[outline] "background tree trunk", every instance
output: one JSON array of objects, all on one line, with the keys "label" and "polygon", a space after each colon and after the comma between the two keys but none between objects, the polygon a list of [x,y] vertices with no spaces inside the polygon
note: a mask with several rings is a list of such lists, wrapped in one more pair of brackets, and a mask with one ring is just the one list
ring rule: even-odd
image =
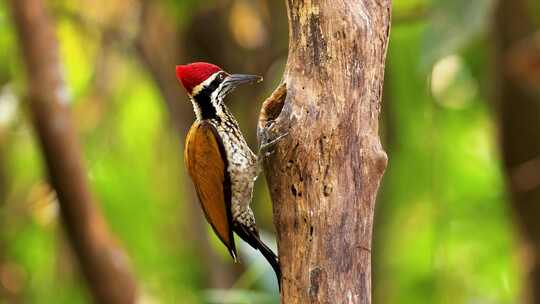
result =
[{"label": "background tree trunk", "polygon": [[525,0],[500,0],[496,10],[493,34],[495,44],[494,61],[495,83],[495,103],[499,120],[500,142],[508,187],[511,197],[511,205],[522,233],[525,269],[528,274],[524,282],[528,282],[526,299],[528,303],[540,303],[540,223],[539,219],[540,211],[540,95],[538,84],[528,80],[538,79],[538,44],[533,37],[536,30],[532,20],[531,12],[532,4]]},{"label": "background tree trunk", "polygon": [[89,188],[84,167],[81,158],[81,152],[69,111],[67,91],[62,78],[62,73],[58,56],[58,47],[53,25],[52,25],[41,0],[11,0],[13,18],[18,32],[28,80],[29,102],[35,126],[41,145],[48,171],[49,179],[56,192],[65,229],[80,263],[83,273],[88,281],[91,293],[97,303],[134,303],[136,299],[136,284],[129,269],[128,260],[124,253],[116,243],[99,211]]},{"label": "background tree trunk", "polygon": [[[176,24],[164,10],[163,4],[155,1],[143,0],[141,4],[141,29],[135,41],[135,47],[138,58],[153,78],[161,94],[163,100],[168,110],[171,126],[183,145],[184,138],[182,136],[187,133],[194,116],[191,105],[179,84],[174,71],[174,67],[179,64],[183,64],[183,52],[180,40],[181,34],[178,30]],[[183,175],[185,192],[184,197],[185,204],[184,209],[189,216],[185,217],[188,222],[184,227],[188,231],[180,232],[195,244],[196,253],[200,257],[206,283],[206,287],[217,288],[229,288],[234,284],[236,277],[234,266],[218,256],[211,246],[207,228],[207,224],[194,192],[192,183],[187,175]]]},{"label": "background tree trunk", "polygon": [[278,144],[274,153],[265,159],[266,175],[274,205],[274,213],[278,236],[279,255],[283,274],[282,303],[371,303],[371,243],[374,205],[380,181],[387,164],[387,157],[381,146],[378,134],[378,120],[381,103],[385,61],[390,24],[391,0],[334,0],[315,0],[309,1],[287,0],[290,34],[289,55],[283,85],[263,106],[259,127],[268,127],[259,131],[260,141],[266,142],[280,134],[289,133]]}]

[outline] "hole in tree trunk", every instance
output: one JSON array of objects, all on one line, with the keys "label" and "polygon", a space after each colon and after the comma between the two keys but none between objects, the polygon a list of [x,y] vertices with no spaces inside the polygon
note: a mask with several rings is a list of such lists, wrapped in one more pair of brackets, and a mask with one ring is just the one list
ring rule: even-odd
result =
[{"label": "hole in tree trunk", "polygon": [[283,108],[287,94],[286,84],[282,83],[267,100],[266,99],[262,106],[259,124],[260,127],[265,128],[267,127],[277,119],[281,112]]}]

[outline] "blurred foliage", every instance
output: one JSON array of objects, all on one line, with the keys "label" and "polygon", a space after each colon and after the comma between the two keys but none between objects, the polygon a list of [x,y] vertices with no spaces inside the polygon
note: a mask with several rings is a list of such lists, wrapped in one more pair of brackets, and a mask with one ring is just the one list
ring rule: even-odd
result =
[{"label": "blurred foliage", "polygon": [[446,0],[433,0],[430,16],[425,30],[423,42],[422,57],[424,67],[430,67],[438,60],[445,56],[452,54],[474,41],[479,35],[484,33],[489,23],[495,0],[478,0],[474,1],[464,0],[444,1]]},{"label": "blurred foliage", "polygon": [[[484,58],[491,46],[486,34],[493,1],[394,0],[395,22],[392,29],[385,89],[383,136],[390,161],[379,198],[376,217],[374,259],[374,303],[516,303],[521,287],[511,223],[496,144],[494,118],[488,107],[488,63]],[[185,135],[173,132],[158,87],[129,44],[137,28],[138,2],[125,0],[89,1],[54,0],[51,6],[55,17],[65,75],[73,101],[73,112],[85,153],[89,179],[111,228],[130,255],[142,287],[144,303],[278,303],[272,276],[258,255],[242,247],[246,270],[238,277],[231,290],[211,289],[203,269],[207,263],[192,240],[198,237],[190,226],[193,214],[188,211],[183,170],[181,141]],[[4,2],[0,2],[0,142],[0,176],[5,176],[6,186],[0,188],[0,247],[0,303],[14,299],[24,303],[88,303],[88,296],[61,230],[55,198],[46,182],[39,148],[32,131],[24,102],[24,80],[14,31]],[[266,76],[266,85],[238,93],[231,103],[243,130],[254,144],[254,118],[259,106],[244,107],[239,96],[262,99],[280,79],[286,56],[283,42],[288,40],[282,20],[272,20],[275,10],[284,15],[282,4],[272,0],[161,1],[177,25],[180,36],[198,32],[193,22],[217,9],[227,27],[212,29],[215,24],[204,22],[210,33],[227,35],[232,41],[225,45],[209,45],[221,52],[222,58],[206,58],[237,72],[256,72]],[[254,203],[260,224],[271,231],[271,209],[265,185],[260,181]],[[232,263],[212,233],[208,233],[220,264]],[[118,25],[122,38],[110,43],[102,30]],[[202,44],[188,54],[209,54]],[[206,41],[221,43],[219,37],[207,36]],[[185,62],[203,59],[186,57]]]},{"label": "blurred foliage", "polygon": [[375,285],[376,303],[513,303],[517,296],[517,274],[512,245],[512,228],[509,222],[509,212],[505,204],[506,196],[498,159],[492,118],[487,108],[487,102],[478,89],[478,80],[474,78],[460,52],[449,55],[436,62],[429,73],[424,73],[418,57],[418,48],[426,32],[426,23],[420,22],[413,24],[394,24],[388,60],[386,119],[392,122],[387,124],[387,147],[391,162],[386,173],[376,216],[375,257]]}]

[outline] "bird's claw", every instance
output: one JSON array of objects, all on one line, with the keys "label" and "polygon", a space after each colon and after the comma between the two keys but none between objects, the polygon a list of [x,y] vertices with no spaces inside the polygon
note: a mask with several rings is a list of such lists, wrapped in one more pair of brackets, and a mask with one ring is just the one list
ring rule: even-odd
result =
[{"label": "bird's claw", "polygon": [[273,154],[275,151],[274,149],[275,145],[285,137],[289,135],[289,132],[285,132],[272,140],[266,143],[260,145],[258,153],[257,161],[258,163],[258,172],[259,174],[262,170],[263,166],[262,166],[264,158],[269,156]]},{"label": "bird's claw", "polygon": [[267,155],[269,149],[270,149],[276,146],[275,145],[285,137],[289,135],[289,132],[285,132],[274,139],[266,143],[262,144],[261,145],[259,148],[259,154],[263,154]]}]

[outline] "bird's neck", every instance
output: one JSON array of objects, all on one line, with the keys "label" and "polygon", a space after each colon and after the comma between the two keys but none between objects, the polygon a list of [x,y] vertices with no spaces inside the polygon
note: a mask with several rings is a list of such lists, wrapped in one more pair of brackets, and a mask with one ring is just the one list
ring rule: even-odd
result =
[{"label": "bird's neck", "polygon": [[196,117],[197,121],[206,120],[213,120],[219,122],[231,122],[236,124],[236,121],[227,107],[223,101],[216,98],[210,98],[210,96],[200,96],[200,94],[195,96],[191,99]]},{"label": "bird's neck", "polygon": [[249,150],[249,148],[244,137],[243,136],[237,121],[227,107],[222,101],[218,101],[204,100],[192,98],[193,107],[195,112],[197,121],[202,121],[204,120],[209,122],[219,130],[224,131],[228,136],[229,140],[235,140],[237,144],[241,145]]}]

